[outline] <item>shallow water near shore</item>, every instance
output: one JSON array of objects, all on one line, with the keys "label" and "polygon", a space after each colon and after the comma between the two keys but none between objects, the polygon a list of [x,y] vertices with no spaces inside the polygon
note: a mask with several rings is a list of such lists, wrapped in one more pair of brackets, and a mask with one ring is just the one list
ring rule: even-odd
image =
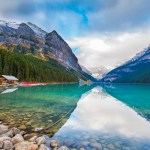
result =
[{"label": "shallow water near shore", "polygon": [[30,87],[8,87],[6,90],[4,87],[0,87],[0,97],[0,120],[7,124],[11,127],[15,126],[28,132],[34,132],[34,128],[44,128],[39,134],[43,134],[47,136],[47,144],[52,139],[58,140],[60,145],[65,145],[71,149],[78,149],[83,148],[91,150],[107,149],[140,150],[149,150],[150,144],[150,89],[150,85],[98,85],[98,84],[87,86],[81,86],[77,84],[68,84],[63,85],[53,85]]}]

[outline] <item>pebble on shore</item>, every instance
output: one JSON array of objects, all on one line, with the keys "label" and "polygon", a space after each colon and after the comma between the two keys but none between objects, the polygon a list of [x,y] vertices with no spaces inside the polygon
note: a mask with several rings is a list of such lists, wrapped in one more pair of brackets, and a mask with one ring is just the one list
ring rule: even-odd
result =
[{"label": "pebble on shore", "polygon": [[[51,149],[46,146],[46,140],[44,136],[40,136],[39,138],[37,133],[34,133],[26,134],[26,132],[22,130],[20,130],[24,128],[23,127],[22,125],[21,128],[14,128],[8,129],[10,128],[6,125],[2,124],[2,122],[0,122],[0,149],[7,150],[40,150],[49,150]],[[58,142],[56,140],[52,140],[50,143],[50,147],[55,149],[56,150],[69,150],[66,146],[62,146],[59,148]]]}]

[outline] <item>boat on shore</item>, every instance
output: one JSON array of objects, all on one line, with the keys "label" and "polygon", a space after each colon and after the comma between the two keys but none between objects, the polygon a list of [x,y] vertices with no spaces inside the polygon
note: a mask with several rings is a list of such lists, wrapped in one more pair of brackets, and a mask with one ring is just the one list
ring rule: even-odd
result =
[{"label": "boat on shore", "polygon": [[18,86],[35,86],[42,85],[46,85],[46,83],[42,83],[34,82],[22,82],[18,84],[20,85]]}]

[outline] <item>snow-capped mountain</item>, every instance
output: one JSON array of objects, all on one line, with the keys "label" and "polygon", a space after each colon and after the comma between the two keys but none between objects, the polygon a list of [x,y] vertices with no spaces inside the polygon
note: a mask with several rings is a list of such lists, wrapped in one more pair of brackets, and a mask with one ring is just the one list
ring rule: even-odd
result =
[{"label": "snow-capped mountain", "polygon": [[88,74],[82,71],[81,67],[78,63],[78,59],[77,58],[72,51],[72,50],[69,46],[57,32],[55,31],[48,33],[39,27],[34,24],[29,22],[27,23],[20,23],[4,21],[0,20],[0,48],[12,51],[19,53],[31,55],[35,56],[37,58],[47,61],[51,59],[56,60],[54,61],[60,62],[58,63],[66,68],[66,69],[73,70],[79,74],[84,76],[84,77],[95,81],[95,79]]},{"label": "snow-capped mountain", "polygon": [[18,29],[20,24],[16,23],[17,22],[12,22],[0,20],[0,26],[7,27],[7,26],[11,28]]},{"label": "snow-capped mountain", "polygon": [[0,43],[1,47],[7,47],[8,45],[14,48],[15,51],[18,52],[25,54],[30,54],[35,55],[39,57],[43,57],[43,59],[54,59],[56,60],[66,67],[72,68],[74,69],[81,70],[81,69],[78,63],[78,60],[67,43],[60,37],[56,31],[54,31],[50,33],[48,33],[37,26],[29,22],[27,23],[21,23],[19,24],[15,22],[2,21],[1,19],[0,24]]},{"label": "snow-capped mountain", "polygon": [[134,57],[130,60],[128,61],[124,64],[111,71],[103,77],[101,81],[104,82],[122,83],[150,83],[150,47],[149,47],[145,49],[140,53],[139,53]]},{"label": "snow-capped mountain", "polygon": [[34,24],[33,24],[30,22],[28,22],[27,25],[36,33],[37,37],[44,39],[46,36],[47,32],[43,30]]},{"label": "snow-capped mountain", "polygon": [[24,23],[19,23],[21,24],[14,22],[0,20],[0,25],[1,29],[2,29],[6,28],[10,30],[14,30],[15,29],[16,30],[23,24],[27,25],[29,27],[34,31],[35,35],[39,38],[44,39],[47,33],[47,32],[43,30],[39,27],[34,24],[30,23],[32,22]]}]

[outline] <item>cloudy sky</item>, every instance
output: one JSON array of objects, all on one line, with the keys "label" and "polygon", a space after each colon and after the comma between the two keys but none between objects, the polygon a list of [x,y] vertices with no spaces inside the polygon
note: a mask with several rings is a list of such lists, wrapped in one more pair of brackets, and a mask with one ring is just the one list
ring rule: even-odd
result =
[{"label": "cloudy sky", "polygon": [[22,22],[31,22],[35,24],[49,32],[55,29],[68,43],[72,47],[73,51],[78,58],[81,64],[88,68],[104,66],[104,67],[111,68],[133,57],[137,53],[141,51],[149,45],[150,41],[150,0],[0,0],[0,19],[3,20]]}]

